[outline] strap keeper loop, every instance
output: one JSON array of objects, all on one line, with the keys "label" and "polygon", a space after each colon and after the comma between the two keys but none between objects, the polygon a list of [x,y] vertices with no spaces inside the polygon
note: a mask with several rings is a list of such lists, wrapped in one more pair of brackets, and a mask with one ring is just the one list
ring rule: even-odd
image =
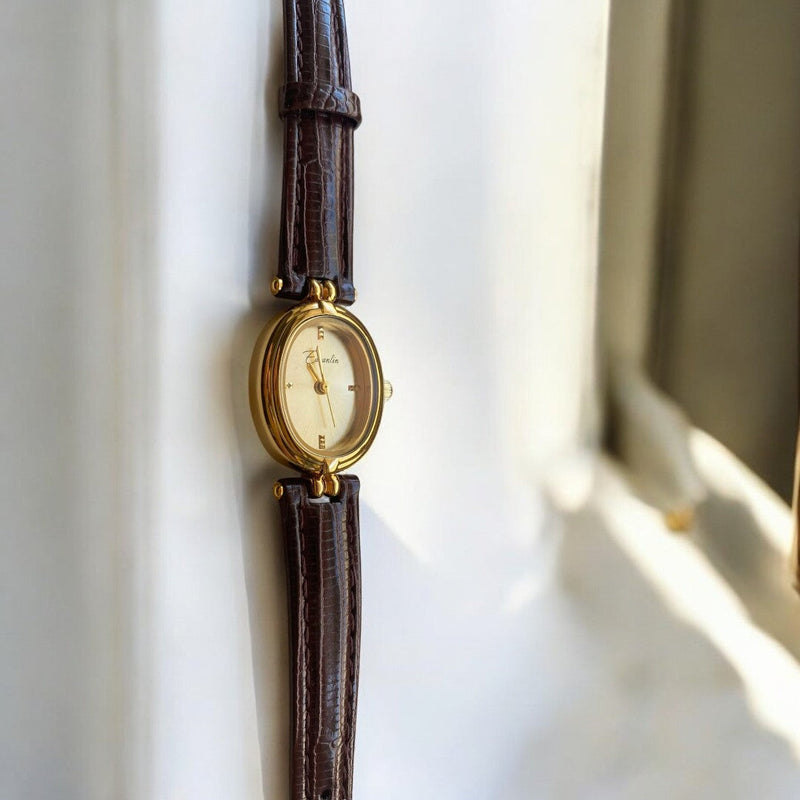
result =
[{"label": "strap keeper loop", "polygon": [[279,95],[279,116],[283,118],[290,114],[311,111],[339,116],[354,122],[354,128],[359,126],[362,118],[359,97],[351,90],[341,87],[303,82],[291,82],[281,87]]}]

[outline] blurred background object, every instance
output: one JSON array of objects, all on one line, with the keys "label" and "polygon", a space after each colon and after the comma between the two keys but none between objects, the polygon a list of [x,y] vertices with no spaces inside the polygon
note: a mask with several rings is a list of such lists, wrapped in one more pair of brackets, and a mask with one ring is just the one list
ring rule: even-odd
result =
[{"label": "blurred background object", "polygon": [[795,477],[792,508],[793,516],[794,532],[793,543],[790,558],[790,567],[795,588],[800,593],[800,429],[798,432],[798,441],[795,460]]},{"label": "blurred background object", "polygon": [[800,132],[800,6],[791,0],[772,0],[757,4],[736,0],[658,0],[646,3],[619,0],[611,6],[608,89],[606,115],[601,250],[601,327],[611,362],[634,362],[682,407],[695,424],[717,437],[789,502],[792,489],[791,469],[798,404],[798,243],[800,236],[800,152],[796,146]]},{"label": "blurred background object", "polygon": [[694,422],[730,448],[785,499],[791,501],[793,447],[798,405],[798,321],[798,243],[800,236],[800,153],[796,145],[800,131],[800,98],[797,77],[800,72],[800,5],[791,0],[747,1],[702,0],[680,3],[672,48],[674,60],[668,142],[658,274],[659,303],[652,354],[657,382],[684,407]]}]

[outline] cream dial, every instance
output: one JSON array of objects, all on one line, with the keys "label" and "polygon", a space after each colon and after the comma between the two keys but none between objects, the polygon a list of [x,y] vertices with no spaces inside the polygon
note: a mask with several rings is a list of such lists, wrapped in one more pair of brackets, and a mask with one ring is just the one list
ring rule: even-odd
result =
[{"label": "cream dial", "polygon": [[[263,329],[255,345],[250,370],[250,403],[256,428],[265,447],[275,458],[308,474],[319,476],[347,469],[367,452],[378,430],[384,402],[391,394],[391,385],[384,381],[379,358],[372,338],[362,323],[346,309],[316,297],[296,306],[273,320]],[[335,488],[334,482],[327,479],[326,490]]]},{"label": "cream dial", "polygon": [[321,314],[307,320],[296,328],[282,352],[278,366],[280,403],[292,437],[300,447],[314,457],[334,459],[347,452],[365,435],[377,398],[377,369],[368,349],[357,329],[340,316]]}]

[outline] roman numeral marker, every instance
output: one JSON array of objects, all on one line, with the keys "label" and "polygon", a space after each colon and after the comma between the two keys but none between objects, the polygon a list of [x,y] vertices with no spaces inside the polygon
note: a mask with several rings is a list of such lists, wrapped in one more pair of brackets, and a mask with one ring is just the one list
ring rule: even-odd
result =
[{"label": "roman numeral marker", "polygon": [[318,449],[323,450],[326,448],[326,439],[325,435],[319,435],[318,440]]}]

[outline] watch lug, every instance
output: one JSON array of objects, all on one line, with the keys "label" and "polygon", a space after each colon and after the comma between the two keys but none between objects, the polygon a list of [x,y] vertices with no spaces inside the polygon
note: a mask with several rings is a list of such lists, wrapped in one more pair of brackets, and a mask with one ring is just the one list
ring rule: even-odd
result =
[{"label": "watch lug", "polygon": [[335,497],[339,495],[340,491],[340,482],[338,477],[334,471],[337,465],[337,460],[330,462],[325,458],[320,472],[310,476],[313,496],[318,498],[324,495],[331,497]]},{"label": "watch lug", "polygon": [[322,282],[312,278],[309,282],[309,287],[307,297],[307,301],[312,302],[316,302],[321,309],[327,313],[335,313],[333,306],[338,296],[336,285],[330,280]]}]

